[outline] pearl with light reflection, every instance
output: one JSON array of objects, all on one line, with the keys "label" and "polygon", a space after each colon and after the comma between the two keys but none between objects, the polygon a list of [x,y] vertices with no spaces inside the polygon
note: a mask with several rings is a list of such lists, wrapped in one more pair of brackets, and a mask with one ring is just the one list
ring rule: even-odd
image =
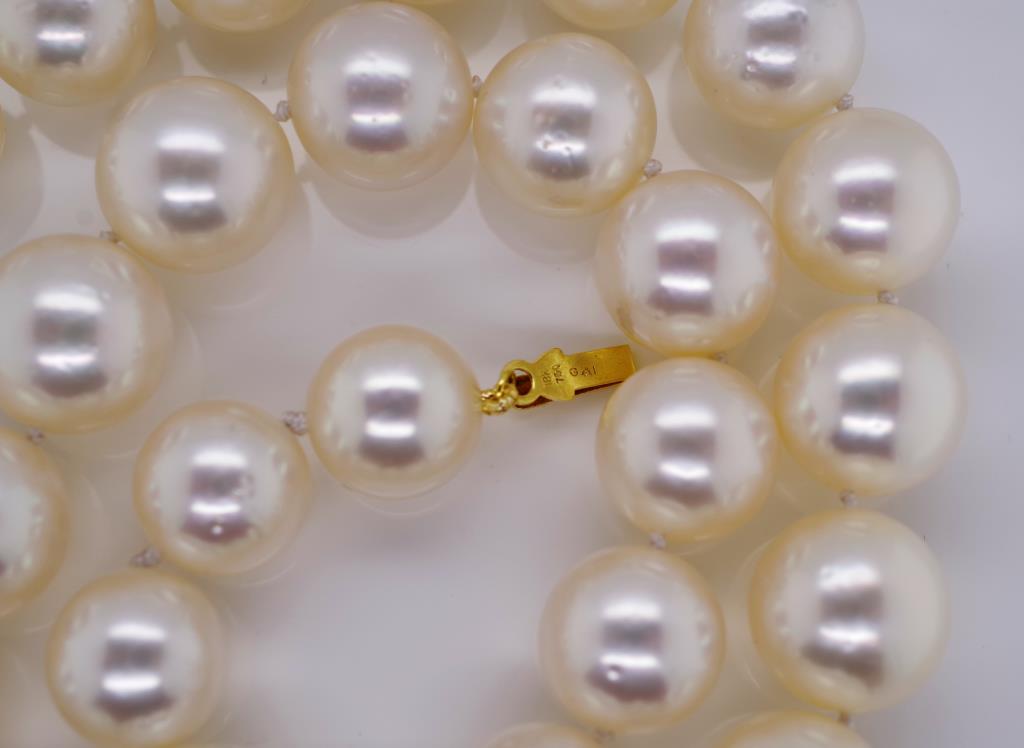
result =
[{"label": "pearl with light reflection", "polygon": [[0,258],[0,386],[0,410],[22,423],[52,433],[74,433],[94,430],[113,424],[137,409],[158,387],[169,360],[175,331],[163,290],[138,260],[112,243],[84,236],[58,235],[34,240]]},{"label": "pearl with light reflection", "polygon": [[827,485],[865,497],[889,496],[907,490],[927,479],[943,466],[960,439],[967,406],[963,374],[953,348],[929,322],[909,310],[884,304],[838,308],[818,319],[790,343],[779,365],[775,383],[775,405],[782,438],[802,467]]},{"label": "pearl with light reflection", "polygon": [[513,728],[503,733],[489,743],[486,748],[600,748],[597,742],[587,734],[577,729],[553,724],[529,724]]},{"label": "pearl with light reflection", "polygon": [[282,129],[262,102],[234,85],[208,78],[179,78],[148,88],[133,99],[113,120],[102,142],[96,163],[96,184],[102,210],[116,234],[138,254],[167,269],[191,272],[211,272],[239,263],[261,249],[283,223],[294,190],[294,165],[289,144]]},{"label": "pearl with light reflection", "polygon": [[149,60],[155,44],[157,24],[152,0],[7,0],[0,4],[0,77],[24,95],[53,105],[76,105],[90,103],[110,95],[135,78]]},{"label": "pearl with light reflection", "polygon": [[869,294],[899,288],[919,279],[940,261],[955,233],[960,213],[960,187],[953,163],[940,142],[921,125],[901,115],[877,109],[855,109],[820,119],[789,147],[778,169],[774,182],[772,211],[783,248],[800,268],[817,281],[837,291],[854,294]]},{"label": "pearl with light reflection", "polygon": [[471,74],[465,56],[448,32],[432,18],[417,10],[393,3],[373,2],[347,8],[326,19],[305,38],[292,63],[288,83],[289,104],[295,129],[311,157],[332,176],[365,189],[388,190],[406,187],[426,179],[450,162],[466,138],[474,110]]},{"label": "pearl with light reflection", "polygon": [[64,718],[78,733],[98,744],[147,748],[178,743],[197,732],[217,709],[223,677],[225,640],[218,612],[196,586],[153,569],[121,571],[86,585],[64,608],[50,634],[47,658],[47,679],[51,695]]},{"label": "pearl with light reflection", "polygon": [[607,42],[582,34],[559,34],[527,42],[506,55],[491,72],[479,93],[473,131],[479,163],[498,187],[516,201],[539,212],[556,216],[573,216],[598,212],[608,207],[639,182],[653,149],[657,126],[654,98],[644,76],[624,54]]},{"label": "pearl with light reflection", "polygon": [[684,54],[692,78],[708,103],[726,116],[752,127],[791,129],[831,109],[854,86],[863,62],[865,42],[864,23],[857,0],[693,0],[685,25]]},{"label": "pearl with light reflection", "polygon": [[337,347],[321,366],[310,389],[307,406],[310,439],[324,466],[343,484],[356,491],[381,498],[400,499],[420,495],[447,482],[465,462],[476,445],[482,418],[479,389],[468,367],[447,343],[428,333],[412,327],[386,326],[360,332]]},{"label": "pearl with light reflection", "polygon": [[267,562],[292,542],[308,512],[312,490],[311,472],[303,450],[295,436],[279,421],[260,410],[244,403],[218,401],[193,404],[173,414],[146,440],[135,466],[134,504],[147,536],[165,559],[195,572],[221,575],[247,572]]},{"label": "pearl with light reflection", "polygon": [[650,22],[666,13],[677,0],[545,0],[546,4],[556,13],[567,21],[587,29],[599,31],[608,31],[636,27]]},{"label": "pearl with light reflection", "polygon": [[726,179],[700,171],[683,171],[659,175],[631,191],[609,212],[598,239],[595,269],[598,287],[607,309],[624,333],[633,340],[666,355],[714,354],[732,348],[754,333],[766,319],[778,289],[779,253],[770,219],[756,199],[741,187]]},{"label": "pearl with light reflection", "polygon": [[923,541],[907,527],[883,515],[868,511],[840,510],[810,516],[792,526],[770,544],[755,567],[749,595],[749,614],[754,642],[760,655],[793,695],[824,709],[854,714],[895,706],[914,692],[935,668],[944,650],[948,631],[948,600],[939,564]]},{"label": "pearl with light reflection", "polygon": [[309,4],[310,0],[172,0],[180,11],[202,25],[222,31],[233,32],[249,32],[263,30],[279,25],[287,21]]},{"label": "pearl with light reflection", "polygon": [[719,676],[724,656],[725,637],[722,613],[707,584],[688,563],[668,553],[651,549],[623,547],[603,551],[583,561],[558,584],[548,601],[540,627],[540,661],[550,689],[576,720],[610,732],[633,732],[660,729],[681,721],[704,701]]},{"label": "pearl with light reflection", "polygon": [[868,744],[852,730],[833,719],[812,713],[789,711],[763,713],[744,720],[730,730],[714,744],[714,748],[870,748]]}]

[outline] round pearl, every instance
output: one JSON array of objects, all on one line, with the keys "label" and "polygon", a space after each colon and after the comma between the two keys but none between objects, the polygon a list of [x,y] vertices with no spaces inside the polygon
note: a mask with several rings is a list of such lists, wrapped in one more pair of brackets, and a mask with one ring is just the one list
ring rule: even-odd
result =
[{"label": "round pearl", "polygon": [[489,743],[487,748],[600,748],[598,744],[593,738],[577,729],[551,724],[532,724],[517,727],[505,732]]},{"label": "round pearl", "polygon": [[337,347],[323,363],[311,387],[307,407],[311,442],[324,465],[341,483],[358,492],[384,498],[408,498],[436,488],[451,479],[475,448],[482,418],[479,390],[468,367],[447,343],[423,331],[409,327],[388,326],[362,331]]},{"label": "round pearl", "polygon": [[163,746],[184,740],[201,728],[216,709],[223,677],[224,638],[218,614],[206,597],[191,584],[154,570],[130,570],[116,573],[87,585],[71,600],[56,622],[50,636],[47,661],[48,686],[59,710],[73,728],[90,740],[104,745]]},{"label": "round pearl", "polygon": [[606,31],[636,27],[647,23],[665,14],[677,0],[545,0],[548,6],[556,13],[566,20],[577,25],[591,30]]},{"label": "round pearl", "polygon": [[251,32],[271,28],[287,21],[309,4],[310,0],[172,0],[179,10],[201,24],[221,31],[234,32]]},{"label": "round pearl", "polygon": [[742,187],[726,179],[703,172],[685,171],[656,176],[633,190],[611,210],[599,235],[596,256],[596,278],[604,303],[622,330],[633,340],[666,355],[714,354],[735,346],[754,333],[765,320],[775,299],[779,270],[779,252],[770,219],[758,202]]},{"label": "round pearl", "polygon": [[0,406],[0,410],[28,425],[54,433],[74,433],[98,429],[118,421],[140,406],[158,387],[170,356],[175,331],[163,291],[138,260],[112,243],[82,236],[56,235],[29,242],[0,259]]},{"label": "round pearl", "polygon": [[797,523],[770,544],[755,568],[749,599],[753,641],[764,660],[793,694],[821,708],[854,714],[891,707],[908,697],[933,671],[945,648],[948,626],[948,600],[938,563],[924,542],[908,528],[883,515],[868,511],[840,510],[811,516]]},{"label": "round pearl", "polygon": [[26,96],[54,105],[74,105],[88,103],[108,96],[134,78],[147,63],[155,45],[157,29],[153,0],[9,0],[0,4],[0,77]]},{"label": "round pearl", "polygon": [[774,418],[752,385],[740,374],[727,366],[702,359],[671,359],[643,369],[622,384],[607,404],[597,434],[597,469],[602,482],[616,509],[638,528],[676,543],[701,542],[721,538],[755,517],[772,489],[777,443]]},{"label": "round pearl", "polygon": [[870,748],[868,744],[853,731],[834,720],[816,714],[796,712],[776,712],[761,714],[745,720],[729,731],[719,742],[715,743],[715,748]]},{"label": "round pearl", "polygon": [[697,87],[712,106],[726,116],[750,126],[765,128],[793,128],[832,108],[850,90],[859,75],[865,48],[864,23],[857,0],[693,0],[685,26],[684,47],[686,62]]},{"label": "round pearl", "polygon": [[146,440],[135,467],[134,504],[148,538],[166,559],[197,573],[234,574],[249,571],[270,560],[293,540],[307,515],[312,491],[311,471],[300,443],[280,421],[249,405],[233,402],[203,402],[186,407],[170,417]]},{"label": "round pearl", "polygon": [[791,145],[778,168],[773,189],[773,214],[782,245],[797,265],[818,282],[843,293],[866,294],[898,288],[917,280],[938,263],[953,238],[960,215],[960,188],[953,163],[940,142],[919,124],[899,114],[875,109],[856,109],[825,117],[813,125]]},{"label": "round pearl", "polygon": [[839,308],[818,319],[789,345],[780,363],[775,382],[776,411],[783,439],[798,462],[825,484],[868,498],[903,492],[933,475],[948,459],[962,432],[966,406],[965,382],[955,353],[936,328],[915,313],[888,304]]},{"label": "round pearl", "polygon": [[506,55],[489,75],[478,96],[474,132],[478,160],[491,179],[511,197],[526,206],[549,215],[570,216],[594,213],[605,209],[638,183],[653,150],[657,126],[654,98],[646,79],[627,57],[609,43],[583,34],[559,34],[527,42]]},{"label": "round pearl", "polygon": [[541,664],[550,687],[567,710],[580,721],[611,732],[631,732],[664,728],[679,721],[699,706],[713,687],[723,664],[725,635],[721,611],[707,584],[689,564],[668,553],[645,548],[614,548],[591,556],[564,578],[550,597],[541,622],[540,646]]},{"label": "round pearl", "polygon": [[156,264],[176,271],[213,272],[237,263],[258,252],[284,221],[295,181],[291,148],[279,124],[261,102],[235,85],[207,78],[180,78],[151,87],[137,96],[120,112],[106,132],[97,158],[96,184],[102,210],[114,231],[134,250]]},{"label": "round pearl", "polygon": [[0,428],[0,616],[7,615],[38,595],[53,578],[63,561],[68,541],[68,496],[65,484],[56,466],[43,450],[33,445],[22,435]]},{"label": "round pearl", "polygon": [[420,11],[392,3],[374,2],[347,8],[325,20],[306,37],[292,63],[288,83],[289,104],[296,131],[311,157],[334,177],[365,189],[386,190],[403,188],[428,178],[451,160],[467,136],[473,112],[473,90],[469,66],[458,44],[440,24]]}]

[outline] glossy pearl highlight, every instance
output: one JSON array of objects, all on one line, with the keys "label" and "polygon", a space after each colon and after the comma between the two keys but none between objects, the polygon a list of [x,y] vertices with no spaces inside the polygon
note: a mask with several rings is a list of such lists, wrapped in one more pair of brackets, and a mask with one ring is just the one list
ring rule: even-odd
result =
[{"label": "glossy pearl highlight", "polygon": [[608,207],[639,182],[653,149],[657,126],[654,101],[648,82],[627,57],[607,42],[581,34],[559,34],[527,42],[506,55],[488,76],[478,96],[474,132],[478,159],[490,178],[513,199],[530,208],[553,216],[571,216],[595,213]]},{"label": "glossy pearl highlight", "polygon": [[72,727],[89,740],[104,745],[128,745],[139,748],[165,746],[182,741],[200,729],[217,708],[223,677],[224,636],[217,611],[197,588],[177,578],[152,570],[122,571],[89,584],[76,595],[60,615],[50,635],[47,663],[48,687],[59,710]]},{"label": "glossy pearl highlight", "polygon": [[793,340],[784,353],[775,378],[775,402],[781,435],[796,460],[819,480],[840,491],[851,491],[862,497],[888,496],[908,490],[933,475],[948,459],[960,438],[966,411],[966,391],[960,366],[952,347],[931,324],[911,311],[885,304],[841,308],[824,315]]},{"label": "glossy pearl highlight", "polygon": [[612,732],[636,732],[663,728],[680,721],[701,704],[716,681],[723,663],[725,634],[721,611],[708,586],[690,565],[669,553],[645,548],[615,548],[589,557],[562,580],[550,597],[541,622],[540,647],[541,664],[550,688],[565,708],[579,721]]},{"label": "glossy pearl highlight", "polygon": [[599,748],[598,743],[585,733],[577,729],[551,724],[531,724],[517,727],[507,731],[490,742],[486,748]]},{"label": "glossy pearl highlight", "polygon": [[640,370],[619,387],[606,406],[597,434],[597,467],[601,482],[617,511],[643,532],[660,535],[672,543],[697,543],[721,538],[752,519],[761,508],[772,487],[778,439],[773,416],[754,388],[740,373],[721,364],[701,359],[672,359]]},{"label": "glossy pearl highlight", "polygon": [[820,119],[790,146],[777,171],[773,191],[773,216],[784,248],[799,267],[818,282],[842,293],[869,294],[900,288],[920,278],[939,262],[952,240],[960,216],[960,188],[954,165],[940,142],[922,126],[901,115],[877,109],[855,109]]},{"label": "glossy pearl highlight", "polygon": [[924,542],[906,526],[875,512],[840,510],[808,517],[792,526],[769,546],[755,568],[749,599],[750,625],[757,650],[786,687],[798,697],[824,709],[854,714],[892,707],[907,698],[934,670],[945,648],[948,630],[948,600],[938,563]]},{"label": "glossy pearl highlight", "polygon": [[132,100],[113,121],[102,142],[96,163],[96,181],[101,207],[113,230],[134,250],[157,265],[177,271],[212,272],[240,262],[260,250],[283,222],[291,199],[295,177],[290,146],[279,124],[260,101],[234,85],[207,78],[180,78],[148,88]]},{"label": "glossy pearl highlight", "polygon": [[455,351],[444,341],[414,327],[385,326],[363,331],[337,347],[320,368],[311,387],[307,405],[310,439],[322,463],[341,483],[358,492],[389,499],[407,498],[430,491],[448,481],[460,468],[476,445],[481,423],[480,394],[471,372]]},{"label": "glossy pearl highlight", "polygon": [[152,0],[10,0],[0,4],[0,77],[24,95],[53,105],[75,105],[89,103],[110,95],[133,79],[147,63],[156,42],[156,18]]},{"label": "glossy pearl highlight", "polygon": [[134,469],[134,504],[147,536],[165,559],[198,573],[222,575],[247,572],[269,561],[293,540],[308,512],[312,490],[310,469],[301,445],[282,423],[256,408],[237,402],[204,402],[185,407],[163,422],[145,442]]},{"label": "glossy pearl highlight", "polygon": [[287,21],[309,4],[309,0],[172,0],[180,11],[202,25],[222,31],[233,32],[249,32],[263,30],[279,25]]},{"label": "glossy pearl highlight", "polygon": [[109,426],[135,410],[158,388],[173,347],[174,327],[163,291],[138,260],[112,243],[82,236],[58,235],[31,241],[0,259],[0,406],[0,410],[24,424],[52,433],[77,433]]},{"label": "glossy pearl highlight", "polygon": [[584,28],[599,31],[608,31],[636,27],[650,22],[666,13],[677,0],[545,0],[550,9],[566,20]]},{"label": "glossy pearl highlight", "polygon": [[857,0],[693,0],[685,26],[683,51],[694,82],[709,104],[726,116],[750,126],[764,128],[789,128],[802,124],[834,107],[856,82],[863,61],[865,42],[864,23]]},{"label": "glossy pearl highlight", "polygon": [[421,11],[392,3],[374,2],[349,7],[325,20],[307,36],[292,63],[288,84],[289,105],[297,133],[312,158],[332,176],[364,189],[387,190],[402,188],[424,180],[450,162],[465,139],[473,114],[473,92],[469,66],[460,48],[442,26]]},{"label": "glossy pearl highlight", "polygon": [[770,219],[756,199],[740,186],[724,178],[693,170],[659,175],[634,189],[610,211],[598,239],[595,269],[598,287],[607,309],[624,333],[637,342],[668,356],[715,353],[734,347],[755,332],[767,317],[776,294],[779,270],[779,252]]},{"label": "glossy pearl highlight", "polygon": [[721,739],[715,743],[714,748],[871,748],[868,744],[852,730],[836,721],[816,714],[796,712],[774,712],[761,714],[743,721],[732,729]]},{"label": "glossy pearl highlight", "polygon": [[32,444],[21,435],[0,427],[0,617],[9,614],[39,595],[54,577],[63,561],[68,541],[68,494],[66,486],[56,466],[43,450]]}]

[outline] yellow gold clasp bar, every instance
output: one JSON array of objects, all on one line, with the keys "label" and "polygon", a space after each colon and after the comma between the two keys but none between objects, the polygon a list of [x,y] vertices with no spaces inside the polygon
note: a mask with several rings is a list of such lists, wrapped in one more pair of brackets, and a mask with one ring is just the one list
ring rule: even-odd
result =
[{"label": "yellow gold clasp bar", "polygon": [[619,384],[636,372],[636,364],[629,345],[617,346],[568,355],[558,348],[550,350],[534,362],[519,360],[509,362],[504,368],[500,379],[495,387],[481,392],[481,409],[488,415],[502,414],[514,408],[529,408],[555,401],[570,401],[579,394]]}]

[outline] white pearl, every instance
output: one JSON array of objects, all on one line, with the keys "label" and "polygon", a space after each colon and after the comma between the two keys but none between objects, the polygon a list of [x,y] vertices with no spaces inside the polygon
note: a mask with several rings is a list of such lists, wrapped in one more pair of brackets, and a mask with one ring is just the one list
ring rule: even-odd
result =
[{"label": "white pearl", "polygon": [[774,712],[760,714],[745,720],[730,730],[722,739],[715,743],[714,748],[870,748],[868,744],[852,730],[836,721],[817,714],[797,712]]},{"label": "white pearl", "polygon": [[177,578],[152,570],[132,570],[116,573],[89,584],[72,599],[53,626],[48,646],[47,677],[51,695],[68,724],[85,737],[99,744],[137,747],[164,746],[182,741],[200,729],[217,708],[223,678],[225,641],[218,613],[199,589]]},{"label": "white pearl", "polygon": [[625,55],[605,41],[581,34],[559,34],[527,42],[506,55],[489,75],[478,96],[474,134],[479,161],[491,179],[511,197],[526,206],[550,215],[569,216],[594,213],[606,208],[637,184],[654,147],[657,124],[653,95],[643,75]]},{"label": "white pearl", "polygon": [[686,61],[695,83],[709,103],[725,115],[752,127],[787,128],[799,125],[835,106],[850,90],[859,75],[864,55],[865,37],[863,20],[857,0],[693,0],[685,26],[684,47]]},{"label": "white pearl", "polygon": [[136,76],[146,64],[155,45],[157,24],[152,0],[7,0],[0,4],[0,77],[24,95],[54,105],[74,105],[88,103],[112,94]]},{"label": "white pearl", "polygon": [[109,125],[97,158],[96,181],[101,207],[113,230],[134,250],[156,264],[173,270],[199,272],[218,270],[241,261],[257,252],[283,223],[293,192],[294,166],[289,144],[282,129],[261,101],[234,85],[208,78],[180,78],[151,87],[134,98]]},{"label": "white pearl", "polygon": [[334,177],[366,189],[390,190],[405,187],[424,180],[450,161],[464,141],[472,119],[473,94],[470,70],[464,54],[447,31],[425,13],[393,3],[373,2],[347,8],[325,20],[308,35],[295,56],[289,76],[288,91],[292,119],[301,141],[314,160]]},{"label": "white pearl", "polygon": [[507,731],[488,743],[487,748],[599,748],[598,742],[578,729],[550,724],[531,724],[517,727]]},{"label": "white pearl", "polygon": [[175,332],[164,292],[138,260],[112,243],[82,236],[56,235],[28,242],[0,259],[0,405],[0,410],[28,425],[53,433],[73,433],[98,429],[120,420],[141,405],[158,387],[170,356]]},{"label": "white pearl", "polygon": [[610,211],[599,237],[596,258],[596,279],[605,305],[622,330],[635,341],[666,355],[718,353],[739,344],[758,329],[770,311],[778,286],[779,252],[770,219],[759,203],[742,187],[724,178],[695,170],[660,175],[635,188]]},{"label": "white pearl", "polygon": [[556,13],[568,21],[584,28],[600,31],[605,31],[629,28],[648,23],[666,13],[677,0],[545,0],[548,6]]},{"label": "white pearl", "polygon": [[961,436],[966,408],[965,382],[955,352],[936,328],[911,311],[885,304],[839,308],[821,317],[793,340],[783,355],[775,379],[775,404],[781,433],[792,454],[803,467],[826,484],[867,498],[900,493],[924,481],[944,465]]},{"label": "white pearl", "polygon": [[270,560],[293,540],[306,517],[312,492],[312,478],[302,446],[280,421],[249,405],[233,402],[202,402],[187,407],[170,416],[146,441],[135,465],[134,504],[147,536],[165,558],[196,573],[233,574],[249,571]]},{"label": "white pearl", "polygon": [[340,344],[323,363],[311,387],[308,400],[309,433],[314,448],[326,468],[345,486],[363,493],[384,498],[408,498],[434,489],[451,479],[475,448],[482,419],[479,391],[470,370],[455,351],[444,341],[423,331],[409,327],[387,326],[366,330]]},{"label": "white pearl", "polygon": [[63,561],[68,541],[68,496],[65,484],[56,466],[43,450],[33,445],[22,435],[0,428],[0,617],[9,614],[41,593],[53,578]]},{"label": "white pearl", "polygon": [[940,142],[922,126],[901,115],[877,109],[855,109],[825,117],[814,124],[791,145],[777,170],[773,190],[773,215],[783,247],[800,268],[822,284],[844,293],[867,294],[898,288],[917,280],[938,263],[953,238],[960,215],[960,188],[954,165]]},{"label": "white pearl", "polygon": [[309,4],[310,0],[172,0],[179,10],[201,24],[221,31],[234,32],[251,32],[271,28],[287,21]]},{"label": "white pearl", "polygon": [[719,538],[751,520],[761,508],[772,487],[778,439],[772,414],[752,385],[742,375],[727,366],[702,359],[673,359],[642,369],[621,385],[606,406],[597,434],[597,469],[603,485],[617,510],[639,529],[677,543],[701,542]]},{"label": "white pearl", "polygon": [[707,584],[690,565],[669,553],[645,548],[615,548],[590,556],[562,580],[550,597],[541,622],[540,648],[541,664],[549,686],[566,709],[579,721],[613,732],[632,732],[663,728],[682,720],[703,702],[716,681],[723,663],[725,640],[722,613]]},{"label": "white pearl", "polygon": [[894,706],[910,695],[932,672],[944,651],[948,630],[948,600],[938,563],[924,542],[908,528],[883,515],[867,511],[839,510],[811,516],[795,524],[770,544],[755,568],[750,595],[750,620],[755,645],[763,658],[791,693],[821,708],[855,714]]}]

